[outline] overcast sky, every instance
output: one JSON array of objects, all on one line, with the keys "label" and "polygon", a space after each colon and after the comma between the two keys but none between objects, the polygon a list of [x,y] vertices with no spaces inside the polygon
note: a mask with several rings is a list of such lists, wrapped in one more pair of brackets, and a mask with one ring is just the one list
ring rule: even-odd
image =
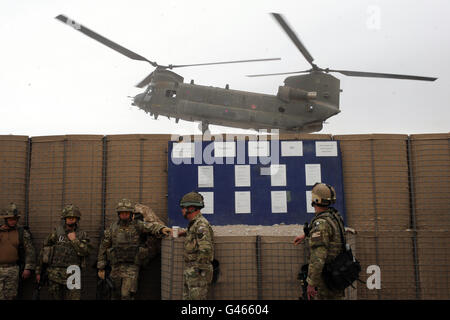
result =
[{"label": "overcast sky", "polygon": [[[233,60],[281,57],[281,61],[184,68],[175,69],[188,82],[193,78],[197,84],[225,87],[228,83],[231,89],[274,94],[287,76],[248,78],[245,74],[297,71],[311,67],[269,13],[277,12],[282,14],[299,37],[320,67],[349,70],[439,77],[435,82],[351,77],[335,74],[341,81],[341,113],[328,119],[321,133],[334,134],[395,133],[409,134],[449,132],[450,114],[450,2],[446,0],[371,0],[314,1],[282,0],[172,1],[168,0],[122,1],[47,0],[33,1],[1,0],[0,5],[0,98],[1,134],[36,136],[68,134],[199,133],[197,124],[180,120],[179,124],[162,116],[156,120],[132,105],[130,97],[143,91],[134,86],[154,69],[148,63],[131,60],[53,19],[59,14],[64,14],[91,29],[137,53],[161,64],[183,64]],[[245,131],[210,125],[212,133]]]}]

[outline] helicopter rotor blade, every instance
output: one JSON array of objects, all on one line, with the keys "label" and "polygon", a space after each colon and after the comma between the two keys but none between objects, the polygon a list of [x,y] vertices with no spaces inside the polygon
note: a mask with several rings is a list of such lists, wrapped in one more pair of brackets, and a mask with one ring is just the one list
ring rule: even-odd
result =
[{"label": "helicopter rotor blade", "polygon": [[316,66],[313,62],[314,59],[303,44],[302,43],[298,37],[290,27],[285,20],[281,14],[277,13],[271,13],[272,15],[277,21],[286,33],[308,62],[314,67]]},{"label": "helicopter rotor blade", "polygon": [[438,78],[430,77],[417,76],[409,75],[391,74],[387,73],[383,73],[363,72],[358,71],[336,70],[330,70],[328,69],[325,71],[330,72],[337,72],[343,74],[347,76],[364,77],[386,78],[399,79],[415,80],[430,81],[434,81]]},{"label": "helicopter rotor blade", "polygon": [[307,73],[311,71],[312,70],[305,70],[303,71],[288,72],[276,73],[262,74],[246,75],[248,77],[259,77],[268,76],[283,75],[292,74]]},{"label": "helicopter rotor blade", "polygon": [[140,55],[112,41],[91,30],[75,21],[71,19],[64,15],[61,14],[55,17],[57,19],[78,31],[93,39],[114,50],[134,60],[137,60],[149,62],[152,66],[157,67],[156,62],[151,61]]},{"label": "helicopter rotor blade", "polygon": [[149,82],[150,84],[151,79],[153,75],[153,72],[151,73],[141,81],[137,84],[136,83],[136,87],[140,88],[144,88]]},{"label": "helicopter rotor blade", "polygon": [[225,64],[240,63],[251,62],[268,61],[281,60],[281,58],[267,58],[265,59],[256,59],[246,60],[226,61],[222,62],[202,63],[196,64],[176,65],[169,65],[168,68],[170,69],[174,68],[187,67],[197,66],[214,65]]}]

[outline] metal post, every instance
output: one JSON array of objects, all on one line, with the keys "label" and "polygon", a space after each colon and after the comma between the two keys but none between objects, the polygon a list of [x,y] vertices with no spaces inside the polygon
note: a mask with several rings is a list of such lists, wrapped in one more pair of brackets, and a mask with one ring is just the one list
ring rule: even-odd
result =
[{"label": "metal post", "polygon": [[257,234],[256,239],[256,255],[257,275],[257,298],[258,300],[262,300],[262,278],[261,259],[261,236]]},{"label": "metal post", "polygon": [[413,172],[412,155],[412,146],[410,136],[408,136],[407,145],[407,153],[408,173],[409,191],[410,213],[410,227],[413,233],[412,239],[414,268],[415,279],[416,295],[416,299],[421,299],[420,275],[418,254],[417,237],[416,211],[415,204],[415,189]]},{"label": "metal post", "polygon": [[64,138],[63,143],[63,166],[62,171],[63,169],[62,176],[62,192],[61,199],[62,203],[61,205],[61,209],[64,208],[66,199],[65,198],[65,192],[66,186],[65,188],[66,180],[66,169],[67,151],[67,138]]},{"label": "metal post", "polygon": [[103,147],[102,154],[102,178],[101,205],[101,209],[102,219],[101,232],[102,234],[105,229],[106,221],[106,189],[107,169],[107,136],[102,137],[102,149]]},{"label": "metal post", "polygon": [[[377,197],[377,192],[375,178],[375,173],[374,152],[374,140],[372,139],[370,140],[371,152],[371,156],[372,178],[372,185],[373,191],[374,207],[375,217],[374,221],[375,231],[375,254],[376,264],[379,265],[379,261],[378,238],[379,234],[378,233],[378,218]],[[377,295],[379,300],[381,299],[380,292],[380,290],[375,290],[377,291]]]},{"label": "metal post", "polygon": [[29,196],[30,180],[31,160],[31,151],[32,147],[31,138],[28,138],[27,147],[26,163],[25,182],[25,206],[24,210],[25,216],[25,226],[29,227]]},{"label": "metal post", "polygon": [[144,140],[142,137],[140,140],[140,157],[139,162],[140,160],[139,167],[139,203],[142,203],[143,195],[143,169],[144,151]]}]

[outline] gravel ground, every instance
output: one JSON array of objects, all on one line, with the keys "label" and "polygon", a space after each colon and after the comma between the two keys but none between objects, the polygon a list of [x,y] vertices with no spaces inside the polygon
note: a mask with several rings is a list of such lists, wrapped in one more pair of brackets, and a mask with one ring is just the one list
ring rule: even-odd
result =
[{"label": "gravel ground", "polygon": [[258,235],[265,236],[296,236],[303,233],[303,225],[294,224],[294,225],[276,224],[271,226],[253,225],[234,225],[216,226],[212,226],[215,236],[254,236]]}]

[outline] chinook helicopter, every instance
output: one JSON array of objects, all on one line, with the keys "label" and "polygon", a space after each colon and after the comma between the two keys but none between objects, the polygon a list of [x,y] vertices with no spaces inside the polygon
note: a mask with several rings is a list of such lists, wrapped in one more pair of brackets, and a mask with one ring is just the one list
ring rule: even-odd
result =
[{"label": "chinook helicopter", "polygon": [[224,88],[213,87],[194,84],[193,80],[189,83],[185,83],[183,77],[169,70],[174,68],[248,62],[280,60],[280,58],[259,59],[180,65],[161,65],[123,47],[87,28],[63,15],[59,15],[55,18],[131,59],[148,62],[156,69],[135,86],[139,88],[147,87],[144,92],[134,96],[132,105],[136,106],[153,116],[156,120],[159,115],[175,118],[177,124],[180,118],[187,121],[200,121],[199,128],[204,133],[208,128],[209,124],[249,129],[277,129],[283,132],[297,132],[308,133],[320,131],[323,126],[323,122],[330,117],[339,113],[340,80],[328,73],[335,72],[349,76],[387,78],[433,81],[438,78],[417,76],[356,71],[324,69],[313,63],[314,59],[281,15],[277,13],[271,14],[312,67],[310,70],[265,74],[249,75],[247,77],[255,77],[306,73],[306,75],[290,76],[284,80],[284,85],[279,86],[277,95],[273,95],[234,90],[229,89],[228,85]]}]

